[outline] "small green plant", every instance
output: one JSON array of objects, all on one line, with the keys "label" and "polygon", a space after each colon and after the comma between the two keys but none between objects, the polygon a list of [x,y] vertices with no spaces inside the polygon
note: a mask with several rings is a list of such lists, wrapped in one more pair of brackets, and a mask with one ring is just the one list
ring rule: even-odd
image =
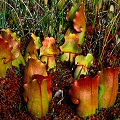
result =
[{"label": "small green plant", "polygon": [[80,76],[81,75],[87,75],[88,71],[88,67],[89,69],[91,65],[92,64],[94,59],[92,55],[93,54],[88,53],[87,56],[79,55],[76,56],[75,61],[75,65],[77,66],[74,73],[74,79],[78,79]]},{"label": "small green plant", "polygon": [[60,45],[60,50],[64,53],[61,55],[61,59],[64,63],[64,61],[70,61],[71,65],[74,61],[75,57],[79,52],[80,54],[80,50],[81,50],[79,46],[78,45],[79,41],[79,37],[77,35],[73,34],[69,34],[68,36],[65,36],[65,42],[61,47]]},{"label": "small green plant", "polygon": [[59,51],[55,45],[56,41],[53,37],[47,37],[42,43],[42,47],[40,49],[40,57],[41,61],[46,63],[48,67],[47,71],[48,70],[49,72],[50,69],[54,69],[55,72],[56,68],[56,64],[55,55],[58,55],[59,53]]}]

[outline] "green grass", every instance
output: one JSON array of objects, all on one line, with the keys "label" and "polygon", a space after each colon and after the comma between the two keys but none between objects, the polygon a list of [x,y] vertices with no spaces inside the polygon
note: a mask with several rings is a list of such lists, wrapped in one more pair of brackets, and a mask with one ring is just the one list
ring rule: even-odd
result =
[{"label": "green grass", "polygon": [[[90,24],[94,26],[96,34],[95,33],[95,38],[96,38],[92,43],[93,47],[92,45],[89,50],[93,52],[99,45],[98,52],[99,59],[102,63],[103,60],[105,48],[109,42],[109,35],[112,33],[116,37],[118,29],[120,25],[120,0],[108,0],[104,2],[101,0],[72,0],[66,0],[66,3],[64,2],[65,0],[48,0],[48,4],[46,2],[47,0],[0,0],[0,29],[5,28],[10,28],[14,31],[22,38],[27,35],[31,33],[35,33],[39,36],[42,34],[44,38],[48,36],[52,36],[58,41],[62,41],[64,38],[64,34],[67,29],[70,25],[72,23],[66,21],[66,17],[67,11],[69,11],[72,5],[76,3],[81,3],[79,2],[83,1],[85,2],[86,12],[85,10],[87,20],[87,24]],[[117,49],[118,52],[119,50],[118,48],[119,44],[119,42],[115,47],[113,51],[113,52]],[[86,39],[88,39],[87,36]]]},{"label": "green grass", "polygon": [[[59,1],[55,0],[49,4],[47,5],[44,4],[44,2],[37,2],[40,0],[14,0],[16,1],[12,0],[10,1],[12,2],[8,2],[7,0],[2,0],[1,5],[1,11],[0,15],[1,17],[0,28],[9,28],[13,29],[13,30],[18,32],[19,31],[21,35],[24,35],[24,31],[26,31],[26,30],[31,33],[32,32],[37,32],[35,31],[43,32],[44,36],[48,36],[50,33],[52,37],[53,36],[57,37],[57,34],[59,30],[59,27],[62,26],[62,28],[60,29],[64,30],[66,26],[64,23],[66,14],[65,10],[67,7],[67,3],[66,6],[65,4],[63,9],[58,9],[57,5]],[[69,1],[68,4],[70,3]]]}]

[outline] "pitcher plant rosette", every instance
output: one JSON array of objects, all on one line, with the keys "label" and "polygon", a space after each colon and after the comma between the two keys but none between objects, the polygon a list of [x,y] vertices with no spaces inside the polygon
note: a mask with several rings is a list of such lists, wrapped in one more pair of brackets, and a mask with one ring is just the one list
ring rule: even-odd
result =
[{"label": "pitcher plant rosette", "polygon": [[[120,12],[119,10],[120,6],[120,0],[112,1],[95,1],[91,0],[87,1],[79,0],[55,0],[51,1],[45,0],[40,1],[36,0],[27,2],[27,1],[20,0],[18,4],[6,0],[1,2],[0,3],[2,12],[0,15],[3,15],[1,23],[2,23],[2,28],[0,31],[0,76],[1,100],[3,104],[0,104],[0,113],[2,113],[2,119],[19,119],[32,120],[36,119],[45,120],[49,119],[50,120],[76,120],[87,119],[85,120],[117,119],[119,116],[119,104],[120,96],[119,92],[120,68],[120,26],[118,25]],[[9,17],[6,11],[8,6],[13,10]],[[4,21],[8,21],[9,27],[5,27]],[[23,10],[19,11],[18,7],[22,5]],[[15,27],[19,28],[21,30],[16,30]],[[18,20],[21,24],[17,24]],[[25,10],[24,14],[21,12]],[[108,15],[106,17],[106,10]],[[11,4],[14,4],[13,8]]]}]

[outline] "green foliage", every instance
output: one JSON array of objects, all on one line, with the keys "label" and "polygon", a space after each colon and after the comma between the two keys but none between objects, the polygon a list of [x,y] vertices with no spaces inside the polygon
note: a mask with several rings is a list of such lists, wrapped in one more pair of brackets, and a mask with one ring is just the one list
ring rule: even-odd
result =
[{"label": "green foliage", "polygon": [[21,36],[25,35],[25,31],[27,31],[29,33],[33,32],[33,33],[39,30],[39,32],[43,33],[44,37],[46,37],[49,35],[50,35],[54,37],[60,36],[57,33],[59,30],[60,25],[62,25],[62,30],[64,30],[66,25],[64,27],[64,23],[66,14],[65,10],[67,9],[67,4],[63,6],[64,8],[62,9],[58,8],[58,6],[59,0],[55,0],[50,2],[49,4],[45,4],[43,1],[33,0],[28,0],[30,1],[24,0],[19,0],[13,1],[3,0],[0,4],[2,6],[0,9],[1,10],[0,15],[1,20],[0,24],[0,28],[11,28],[20,33]]},{"label": "green foliage", "polygon": [[77,66],[74,73],[74,78],[77,79],[81,76],[80,75],[84,74],[85,76],[88,72],[88,68],[92,65],[94,58],[92,55],[93,54],[88,53],[87,56],[79,55],[77,55],[75,59],[75,63]]},{"label": "green foliage", "polygon": [[[87,1],[79,0],[10,0],[12,1],[7,0],[3,0],[1,1],[0,2],[0,29],[5,28],[10,28],[17,33],[18,33],[21,38],[28,35],[30,33],[37,33],[38,36],[42,36],[44,37],[40,40],[44,40],[47,36],[51,36],[55,38],[61,45],[63,41],[64,35],[64,34],[73,21],[72,20],[75,14],[75,12],[81,4],[81,2],[84,2],[85,8],[86,17],[87,25],[92,25],[96,32],[93,40],[89,50],[90,51],[95,54],[95,51],[97,51],[97,57],[101,63],[104,61],[104,56],[105,58],[106,53],[104,52],[106,47],[109,42],[109,36],[111,33],[116,35],[119,27],[119,21],[120,9],[119,0],[113,1],[107,1],[91,0]],[[71,21],[66,21],[66,17],[67,14],[69,10],[73,9],[69,16]],[[85,36],[85,39],[89,39],[88,36]],[[88,28],[87,27],[86,25],[86,31]],[[72,9],[72,6],[76,6],[74,7]],[[118,45],[115,46],[118,47]],[[73,16],[70,15],[72,14]]]}]

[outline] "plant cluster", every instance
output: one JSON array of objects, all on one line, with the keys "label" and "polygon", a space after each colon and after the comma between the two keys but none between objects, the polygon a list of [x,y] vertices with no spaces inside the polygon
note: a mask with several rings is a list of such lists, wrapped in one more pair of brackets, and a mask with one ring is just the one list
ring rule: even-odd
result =
[{"label": "plant cluster", "polygon": [[[1,8],[3,18],[1,22],[1,28],[2,26],[0,37],[0,76],[1,80],[6,79],[7,71],[13,67],[17,67],[20,71],[21,67],[20,66],[21,64],[24,68],[23,86],[24,90],[23,94],[25,103],[26,101],[28,113],[35,119],[45,117],[49,110],[49,104],[62,94],[62,90],[56,91],[54,97],[52,91],[52,86],[54,78],[52,77],[55,73],[59,72],[60,75],[64,74],[58,65],[60,61],[64,65],[66,62],[69,66],[71,72],[72,71],[71,81],[68,89],[68,93],[71,97],[72,102],[77,105],[77,113],[79,117],[87,118],[88,117],[95,114],[98,109],[100,110],[104,108],[108,109],[113,106],[116,100],[118,93],[120,66],[119,52],[120,38],[119,18],[120,12],[119,13],[120,1],[113,2],[105,1],[107,2],[100,1],[96,1],[90,0],[90,1],[62,0],[46,1],[48,0],[38,1],[29,1],[17,0],[17,2],[13,3],[13,1],[9,2],[4,0],[0,3],[3,7]],[[20,38],[13,32],[9,29],[4,28],[14,28],[14,31],[18,31]],[[11,10],[11,14],[5,13],[7,10],[6,6],[9,6]],[[19,7],[21,4],[23,4],[22,9],[26,11],[20,11]],[[57,103],[61,103],[63,98],[63,94],[61,100]],[[103,13],[108,9],[109,7],[108,13]],[[36,11],[32,12],[33,8]],[[106,19],[108,19],[108,25]],[[19,22],[18,25],[17,18]],[[18,5],[16,4],[18,1]],[[65,13],[65,9],[67,12]]]}]

